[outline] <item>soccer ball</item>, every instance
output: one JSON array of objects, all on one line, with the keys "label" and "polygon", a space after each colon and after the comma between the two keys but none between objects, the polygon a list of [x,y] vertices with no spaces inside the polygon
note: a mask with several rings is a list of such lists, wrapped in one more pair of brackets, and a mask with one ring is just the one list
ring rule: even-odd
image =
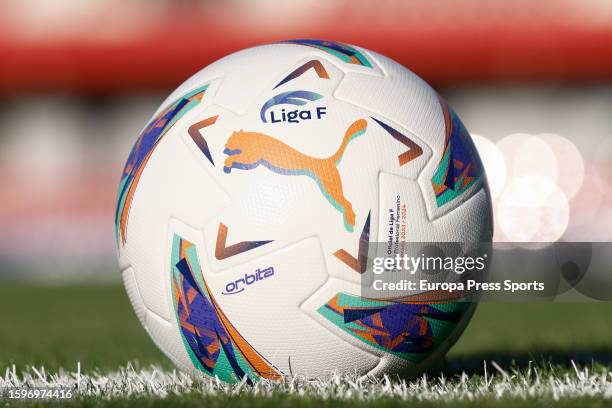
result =
[{"label": "soccer ball", "polygon": [[[213,376],[225,381],[279,379],[285,375],[324,376],[334,372],[378,375],[385,373],[418,374],[441,358],[462,333],[476,305],[458,302],[436,303],[377,301],[360,296],[360,278],[365,268],[369,242],[393,240],[420,242],[480,242],[492,240],[492,220],[489,194],[480,159],[464,126],[440,96],[415,74],[388,58],[366,49],[331,41],[293,40],[246,49],[211,64],[183,83],[166,99],[142,132],[127,161],[119,187],[116,216],[116,235],[122,279],[136,314],[156,345],[183,371]],[[393,212],[401,230],[389,232],[389,214]]]}]

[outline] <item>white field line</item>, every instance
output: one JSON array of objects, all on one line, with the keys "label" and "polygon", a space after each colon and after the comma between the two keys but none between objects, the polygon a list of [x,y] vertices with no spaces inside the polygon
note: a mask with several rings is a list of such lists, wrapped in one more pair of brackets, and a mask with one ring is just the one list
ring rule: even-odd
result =
[{"label": "white field line", "polygon": [[162,397],[189,392],[205,395],[237,395],[268,396],[282,394],[308,396],[329,399],[359,399],[368,400],[386,397],[414,400],[448,401],[453,400],[474,400],[484,398],[551,398],[555,400],[587,396],[612,399],[612,372],[606,368],[593,372],[586,367],[573,366],[573,370],[556,373],[554,368],[548,369],[543,374],[541,369],[532,366],[526,369],[504,371],[495,363],[492,368],[485,365],[484,375],[470,377],[466,374],[451,378],[440,377],[430,378],[426,376],[410,381],[387,378],[359,378],[355,375],[335,375],[315,380],[307,380],[299,377],[287,378],[278,382],[263,380],[251,386],[243,382],[236,384],[226,384],[215,379],[193,378],[176,370],[168,371],[154,366],[138,371],[130,364],[114,372],[100,372],[84,373],[79,370],[72,372],[61,370],[56,373],[49,373],[43,368],[32,367],[23,372],[17,373],[14,367],[7,369],[0,379],[0,388],[11,387],[68,387],[77,391],[77,395],[105,398],[147,396]]}]

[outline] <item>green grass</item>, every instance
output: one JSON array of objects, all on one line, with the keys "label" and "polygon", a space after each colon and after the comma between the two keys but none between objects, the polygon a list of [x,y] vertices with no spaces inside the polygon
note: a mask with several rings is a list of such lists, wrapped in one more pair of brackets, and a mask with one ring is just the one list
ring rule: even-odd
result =
[{"label": "green grass", "polygon": [[453,349],[452,355],[466,355],[485,352],[496,353],[529,353],[535,350],[544,351],[568,351],[573,353],[577,350],[612,350],[612,302],[586,303],[493,303],[487,302],[479,305],[472,321],[464,334]]},{"label": "green grass", "polygon": [[[379,408],[407,407],[428,408],[446,407],[463,408],[474,408],[475,402],[467,400],[447,402],[433,401],[403,400],[391,398],[381,398],[374,401],[362,401],[306,398],[293,396],[278,396],[266,398],[254,397],[203,396],[199,394],[186,394],[179,396],[172,396],[162,400],[143,397],[139,398],[124,398],[105,401],[91,398],[80,400],[73,404],[58,403],[57,406],[101,407],[128,408],[151,407],[202,408],[226,408],[230,407],[261,408],[273,407],[284,408],[346,408],[350,407]],[[598,398],[583,397],[554,401],[530,398],[526,399],[512,398],[503,400],[489,399],[479,400],[477,406],[484,408],[490,407],[503,408],[543,407],[552,408],[568,408],[583,407],[590,408],[609,407],[609,402]],[[48,405],[40,403],[28,406],[49,406]]]},{"label": "green grass", "polygon": [[[54,370],[60,368],[73,369],[79,360],[84,370],[95,368],[112,370],[128,361],[136,361],[141,365],[159,364],[169,368],[170,364],[149,339],[136,318],[122,287],[118,286],[68,287],[5,285],[0,287],[0,307],[2,311],[0,329],[0,368],[15,364],[20,368],[32,365]],[[479,306],[471,323],[449,355],[449,361],[480,360],[484,357],[515,358],[534,356],[584,360],[590,356],[612,359],[612,303],[484,303]]]},{"label": "green grass", "polygon": [[[118,286],[63,287],[4,284],[0,289],[0,373],[15,363],[18,372],[29,366],[44,367],[48,373],[63,368],[74,372],[78,360],[84,372],[113,372],[131,360],[143,368],[152,364],[171,370],[171,365],[152,343],[137,320],[122,287]],[[551,367],[557,374],[574,373],[570,360],[581,366],[606,369],[612,365],[612,303],[515,303],[485,303],[480,305],[465,333],[449,354],[443,375],[452,377],[464,371],[481,381],[483,361],[495,361],[505,370],[529,370],[529,360],[539,362],[541,367]],[[88,397],[75,402],[80,406],[205,406],[209,407],[322,406],[437,406],[441,405],[468,406],[469,402],[401,400],[396,398],[380,398],[375,401],[329,400],[322,401],[312,397],[299,398],[294,395],[271,395],[264,397],[246,395],[239,398],[221,394],[210,396],[198,392],[179,396],[173,394],[163,400],[152,397],[122,398],[103,400]],[[605,405],[602,398],[583,396],[577,398],[566,398],[553,403],[552,399],[517,399],[509,396],[500,401],[486,397],[478,398],[478,406],[584,406],[595,407]],[[489,365],[489,373],[496,371]]]},{"label": "green grass", "polygon": [[493,303],[487,302],[479,305],[472,321],[448,356],[449,370],[454,373],[465,371],[482,371],[482,360],[494,360],[503,367],[514,365],[524,366],[531,361],[551,363],[567,367],[571,361],[581,364],[592,364],[612,367],[612,302],[584,303]]},{"label": "green grass", "polygon": [[171,365],[152,343],[137,319],[122,286],[67,287],[4,285],[0,287],[0,308],[2,312],[0,322],[0,370],[14,363],[20,369],[30,366],[44,366],[49,370],[56,370],[60,367],[74,371],[78,360],[84,370],[98,368],[102,370],[113,370],[129,361],[136,361],[142,365],[157,364],[170,367]]}]

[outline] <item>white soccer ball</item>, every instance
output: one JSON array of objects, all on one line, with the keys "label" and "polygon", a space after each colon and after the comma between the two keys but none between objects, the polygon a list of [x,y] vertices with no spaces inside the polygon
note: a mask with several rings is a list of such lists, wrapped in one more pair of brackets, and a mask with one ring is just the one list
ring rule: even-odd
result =
[{"label": "white soccer ball", "polygon": [[[122,174],[117,203],[116,232],[122,278],[136,314],[157,346],[183,371],[214,376],[226,381],[276,379],[284,375],[324,376],[333,372],[366,374],[401,373],[416,375],[441,358],[460,335],[474,311],[474,304],[460,302],[441,304],[382,302],[360,297],[360,283],[370,242],[393,240],[420,242],[480,242],[492,240],[492,219],[489,194],[479,156],[459,119],[433,89],[406,68],[375,52],[341,43],[315,40],[295,40],[255,47],[232,54],[208,66],[179,86],[163,103],[137,140]],[[399,231],[389,231],[389,213],[398,221]]]}]

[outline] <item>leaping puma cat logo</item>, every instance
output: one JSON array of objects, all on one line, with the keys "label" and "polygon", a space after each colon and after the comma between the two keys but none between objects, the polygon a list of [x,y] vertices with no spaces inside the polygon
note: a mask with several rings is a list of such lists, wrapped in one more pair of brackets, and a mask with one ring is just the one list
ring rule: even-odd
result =
[{"label": "leaping puma cat logo", "polygon": [[318,158],[307,156],[286,144],[268,135],[255,132],[246,132],[242,130],[233,133],[226,142],[224,153],[228,155],[224,163],[224,171],[229,174],[232,168],[249,170],[261,165],[276,173],[284,175],[307,175],[315,180],[326,199],[336,208],[342,212],[346,229],[352,232],[355,224],[355,214],[351,204],[344,195],[341,178],[337,168],[346,148],[351,140],[365,133],[367,126],[367,120],[359,119],[349,126],[336,153],[328,158]]}]

